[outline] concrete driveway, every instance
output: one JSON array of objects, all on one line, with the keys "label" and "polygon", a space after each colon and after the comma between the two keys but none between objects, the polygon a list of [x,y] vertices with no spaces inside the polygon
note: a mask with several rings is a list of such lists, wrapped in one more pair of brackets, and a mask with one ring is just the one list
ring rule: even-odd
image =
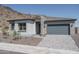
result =
[{"label": "concrete driveway", "polygon": [[70,35],[49,35],[45,36],[43,40],[38,44],[38,46],[43,47],[53,48],[57,49],[61,49],[70,50],[74,50],[79,51],[79,50],[77,46],[74,41]]}]

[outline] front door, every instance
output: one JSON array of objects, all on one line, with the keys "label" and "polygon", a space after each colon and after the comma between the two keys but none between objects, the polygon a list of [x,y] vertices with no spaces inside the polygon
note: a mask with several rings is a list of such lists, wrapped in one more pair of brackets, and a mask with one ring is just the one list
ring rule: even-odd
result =
[{"label": "front door", "polygon": [[36,22],[36,34],[40,34],[40,22]]}]

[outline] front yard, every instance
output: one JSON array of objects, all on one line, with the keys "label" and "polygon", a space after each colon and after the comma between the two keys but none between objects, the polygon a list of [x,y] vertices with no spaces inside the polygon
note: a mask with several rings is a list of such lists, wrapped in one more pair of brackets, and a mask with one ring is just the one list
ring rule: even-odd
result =
[{"label": "front yard", "polygon": [[0,36],[0,42],[4,42],[9,43],[19,44],[30,45],[35,46],[39,44],[42,39],[43,38],[33,37],[23,37],[16,39],[11,38],[13,37],[6,37]]},{"label": "front yard", "polygon": [[11,31],[7,32],[9,31],[2,31],[0,34],[0,42],[12,43],[17,44],[19,44],[30,45],[34,46],[38,45],[42,39],[43,38],[32,36],[27,37],[29,36],[23,36],[25,37],[18,35],[20,34],[14,31],[9,32]]}]

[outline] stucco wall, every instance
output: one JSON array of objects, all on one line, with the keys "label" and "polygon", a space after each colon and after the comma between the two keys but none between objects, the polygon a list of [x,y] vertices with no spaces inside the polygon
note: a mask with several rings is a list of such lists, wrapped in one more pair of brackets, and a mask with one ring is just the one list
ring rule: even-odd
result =
[{"label": "stucco wall", "polygon": [[19,32],[21,36],[28,36],[36,34],[36,28],[35,24],[37,24],[35,22],[30,20],[25,20],[27,21],[15,21],[15,28],[14,26],[15,31],[18,31],[19,30],[18,25],[18,23],[24,23],[22,22],[26,23],[26,32]]},{"label": "stucco wall", "polygon": [[75,28],[73,27],[71,27],[70,35],[71,33],[71,35],[75,34]]},{"label": "stucco wall", "polygon": [[71,23],[70,26],[70,34],[73,35],[75,34],[75,25],[74,27],[75,23]]},{"label": "stucco wall", "polygon": [[[66,22],[46,22],[46,26],[48,24],[70,24],[70,34],[75,34],[75,30],[73,26],[74,23],[69,23],[68,21]],[[47,30],[45,30],[45,33],[47,33]],[[46,27],[47,29],[47,26]]]}]

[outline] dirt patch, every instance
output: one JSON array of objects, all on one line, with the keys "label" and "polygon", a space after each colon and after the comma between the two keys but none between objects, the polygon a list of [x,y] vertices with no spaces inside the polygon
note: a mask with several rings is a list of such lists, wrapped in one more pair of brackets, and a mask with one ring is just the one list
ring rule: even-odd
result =
[{"label": "dirt patch", "polygon": [[0,41],[2,42],[6,42],[10,43],[19,44],[30,45],[35,46],[39,44],[42,39],[42,38],[30,37],[22,37],[24,38],[17,39],[15,40],[7,38],[5,39],[1,38]]},{"label": "dirt patch", "polygon": [[73,34],[75,35],[71,35],[79,49],[79,34]]}]

